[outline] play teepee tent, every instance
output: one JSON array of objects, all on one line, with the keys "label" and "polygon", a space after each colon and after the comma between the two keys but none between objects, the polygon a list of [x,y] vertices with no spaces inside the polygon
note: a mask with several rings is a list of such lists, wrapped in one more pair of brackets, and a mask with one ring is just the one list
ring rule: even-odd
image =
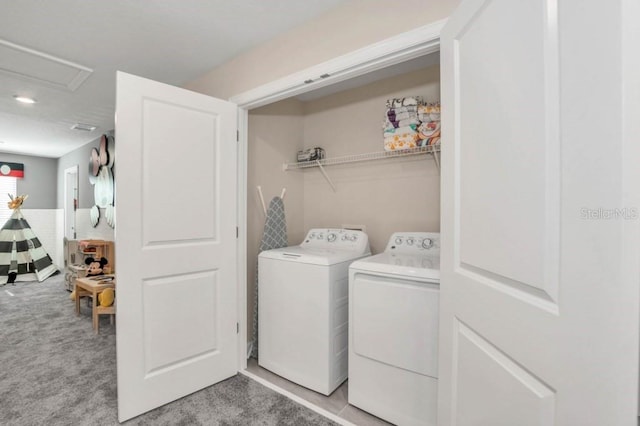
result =
[{"label": "play teepee tent", "polygon": [[20,208],[27,195],[14,197],[10,196],[11,200],[8,204],[14,211],[0,231],[0,284],[10,283],[18,281],[43,281],[58,271],[51,258],[42,245],[24,217]]}]

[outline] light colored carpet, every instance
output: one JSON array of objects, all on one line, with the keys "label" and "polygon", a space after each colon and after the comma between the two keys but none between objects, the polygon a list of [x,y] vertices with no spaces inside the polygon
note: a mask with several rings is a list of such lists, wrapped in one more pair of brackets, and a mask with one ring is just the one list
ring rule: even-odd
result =
[{"label": "light colored carpet", "polygon": [[[81,305],[82,314],[78,318],[64,285],[63,275],[59,274],[41,283],[37,282],[0,286],[0,425],[117,425],[116,355],[115,340],[115,326],[110,326],[108,316],[101,317],[100,335],[94,335],[91,324],[91,308],[83,301]],[[128,421],[126,425],[334,425],[335,423],[244,376],[238,375],[225,381]]]}]

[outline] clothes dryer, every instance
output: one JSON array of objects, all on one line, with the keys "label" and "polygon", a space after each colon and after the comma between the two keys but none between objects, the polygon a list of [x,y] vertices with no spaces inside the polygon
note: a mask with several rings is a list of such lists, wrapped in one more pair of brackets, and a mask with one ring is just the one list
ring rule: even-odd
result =
[{"label": "clothes dryer", "polygon": [[349,278],[349,382],[348,399],[349,403],[392,423],[400,425],[436,425],[437,397],[439,287],[440,276],[439,263],[440,233],[400,232],[392,235],[383,253],[351,263]]},{"label": "clothes dryer", "polygon": [[341,229],[311,229],[301,245],[265,251],[259,255],[258,316],[258,361],[259,365],[289,380],[328,396],[347,378],[348,344],[348,267],[354,260],[370,255],[368,238],[365,232]]}]

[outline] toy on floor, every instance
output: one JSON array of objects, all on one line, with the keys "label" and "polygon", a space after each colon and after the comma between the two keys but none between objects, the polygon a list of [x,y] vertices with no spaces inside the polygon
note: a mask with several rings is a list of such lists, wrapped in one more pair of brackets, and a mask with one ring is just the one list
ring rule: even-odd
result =
[{"label": "toy on floor", "polygon": [[[94,259],[93,257],[87,257],[85,260],[85,264],[87,265],[86,272],[87,277],[104,275],[109,272],[108,270],[108,261],[106,258],[102,257],[98,259]],[[70,295],[71,300],[76,300],[76,292],[74,288]],[[111,306],[109,305],[102,305],[105,306]]]}]

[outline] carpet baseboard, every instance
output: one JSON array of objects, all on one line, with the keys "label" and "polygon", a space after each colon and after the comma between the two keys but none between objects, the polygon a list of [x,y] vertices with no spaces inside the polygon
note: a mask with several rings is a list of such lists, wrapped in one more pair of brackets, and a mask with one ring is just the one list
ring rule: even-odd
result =
[{"label": "carpet baseboard", "polygon": [[239,373],[286,397],[333,421],[344,426],[358,426],[322,408],[317,406],[302,398],[250,372],[246,370],[241,370]]}]

